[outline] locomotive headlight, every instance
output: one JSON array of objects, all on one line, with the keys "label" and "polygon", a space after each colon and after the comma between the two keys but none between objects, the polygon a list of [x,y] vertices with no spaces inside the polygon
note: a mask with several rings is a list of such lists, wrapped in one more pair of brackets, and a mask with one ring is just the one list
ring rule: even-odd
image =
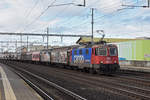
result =
[{"label": "locomotive headlight", "polygon": [[103,61],[100,61],[100,63],[103,63]]},{"label": "locomotive headlight", "polygon": [[116,59],[114,62],[115,63],[117,63]]}]

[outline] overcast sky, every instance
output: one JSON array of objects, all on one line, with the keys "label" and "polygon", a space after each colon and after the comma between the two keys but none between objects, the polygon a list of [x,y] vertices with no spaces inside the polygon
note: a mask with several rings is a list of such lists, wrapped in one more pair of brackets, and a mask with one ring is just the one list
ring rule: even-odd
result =
[{"label": "overcast sky", "polygon": [[[94,15],[94,32],[95,30],[94,36],[97,37],[101,37],[97,32],[96,34],[96,30],[104,30],[106,37],[119,38],[132,38],[150,36],[150,8],[131,8],[123,6],[121,5],[136,5],[140,6],[147,5],[147,0],[86,0],[86,7],[78,7],[74,5],[70,5],[58,7],[51,7],[47,10],[45,10],[49,5],[53,5],[70,3],[79,4],[83,4],[83,0],[0,0],[0,32],[37,32],[42,33],[46,30],[46,26],[50,28],[50,33],[65,34],[81,34],[90,35],[91,33],[91,8],[95,8]],[[64,38],[64,43],[65,45],[75,43],[75,41],[79,38]],[[12,37],[1,36],[0,39],[3,40],[7,40],[11,41],[19,39],[19,37]],[[53,44],[60,44],[60,38],[54,38],[50,37],[50,43]],[[30,40],[35,41],[43,41],[43,37],[33,37],[35,38],[30,38]],[[40,14],[44,12],[44,14]],[[24,37],[25,41],[26,37]],[[67,41],[72,41],[70,42]]]}]

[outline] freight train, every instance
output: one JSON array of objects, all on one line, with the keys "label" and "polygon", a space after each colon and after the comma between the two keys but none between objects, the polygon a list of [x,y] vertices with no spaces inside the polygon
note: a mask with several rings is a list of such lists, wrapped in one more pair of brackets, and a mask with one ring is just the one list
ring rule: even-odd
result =
[{"label": "freight train", "polygon": [[96,44],[94,45],[88,46],[64,47],[47,50],[38,51],[34,52],[29,52],[19,55],[18,53],[15,57],[14,55],[15,58],[11,57],[11,59],[6,57],[4,58],[6,59],[19,61],[35,63],[50,64],[56,65],[60,65],[64,67],[69,67],[73,69],[79,69],[85,71],[91,72],[93,73],[97,72],[106,73],[114,73],[120,69],[118,58],[118,50],[116,45],[110,44]]}]

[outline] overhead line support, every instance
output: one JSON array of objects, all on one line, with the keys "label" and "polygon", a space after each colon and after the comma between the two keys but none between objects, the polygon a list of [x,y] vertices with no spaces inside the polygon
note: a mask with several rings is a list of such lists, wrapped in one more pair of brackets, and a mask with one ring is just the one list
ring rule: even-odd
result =
[{"label": "overhead line support", "polygon": [[150,0],[147,0],[147,5],[146,6],[142,6],[130,5],[123,5],[121,6],[132,7],[139,7],[146,8],[150,8]]},{"label": "overhead line support", "polygon": [[91,35],[92,45],[94,43],[93,39],[94,29],[94,8],[92,8],[92,19],[91,23],[92,27],[92,37]]},{"label": "overhead line support", "polygon": [[[4,32],[0,32],[0,35],[10,35],[23,36],[47,36],[47,34],[35,33],[12,33]],[[65,35],[61,34],[48,34],[48,36],[58,36],[62,37],[60,36],[67,37],[91,37],[91,35],[76,35],[64,34]]]},{"label": "overhead line support", "polygon": [[47,49],[48,51],[48,46],[49,38],[48,33],[49,35],[49,28],[47,26]]}]

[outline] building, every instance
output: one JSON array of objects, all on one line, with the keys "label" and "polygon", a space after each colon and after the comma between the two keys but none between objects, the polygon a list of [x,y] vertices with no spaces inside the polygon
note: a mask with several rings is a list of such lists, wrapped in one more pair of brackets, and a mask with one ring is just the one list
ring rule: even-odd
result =
[{"label": "building", "polygon": [[23,46],[22,47],[18,47],[16,50],[17,54],[18,53],[22,52],[23,53],[27,52],[27,48]]},{"label": "building", "polygon": [[[107,43],[111,43],[122,42],[136,40],[141,40],[141,38],[139,39],[127,39],[113,38],[104,38],[103,40],[107,42]],[[85,44],[91,42],[91,37],[83,37],[81,38],[75,43],[80,44]],[[93,42],[98,42],[102,39],[100,38],[95,38],[94,37]]]},{"label": "building", "polygon": [[[41,51],[41,50],[44,50],[47,49],[47,46],[43,46],[43,45],[32,45],[32,46],[28,46],[28,48],[26,46],[18,47],[16,52],[20,53],[21,52],[21,53],[26,53],[26,52]],[[50,46],[48,47],[50,49],[52,48],[52,46]],[[28,50],[27,50],[28,49]]]},{"label": "building", "polygon": [[[48,46],[39,45],[33,45],[28,47],[28,51],[32,52],[35,51],[40,51],[48,48],[46,47]],[[53,47],[49,46],[48,47],[49,49]]]},{"label": "building", "polygon": [[[138,40],[150,40],[150,37],[138,37],[134,39],[130,39],[126,38],[127,39],[123,38],[104,38],[103,40],[107,42],[108,43],[114,43],[118,42],[116,43],[121,42],[131,41]],[[76,43],[78,44],[82,44],[83,42],[83,44],[88,43],[92,41],[91,37],[81,37],[80,39],[79,37],[79,41],[78,39]],[[93,38],[93,42],[97,42],[101,41],[101,38]]]},{"label": "building", "polygon": [[150,39],[148,40],[142,39],[144,40],[135,40],[123,42],[116,43],[118,47],[119,55],[120,60],[133,60],[146,61],[150,61]]}]

